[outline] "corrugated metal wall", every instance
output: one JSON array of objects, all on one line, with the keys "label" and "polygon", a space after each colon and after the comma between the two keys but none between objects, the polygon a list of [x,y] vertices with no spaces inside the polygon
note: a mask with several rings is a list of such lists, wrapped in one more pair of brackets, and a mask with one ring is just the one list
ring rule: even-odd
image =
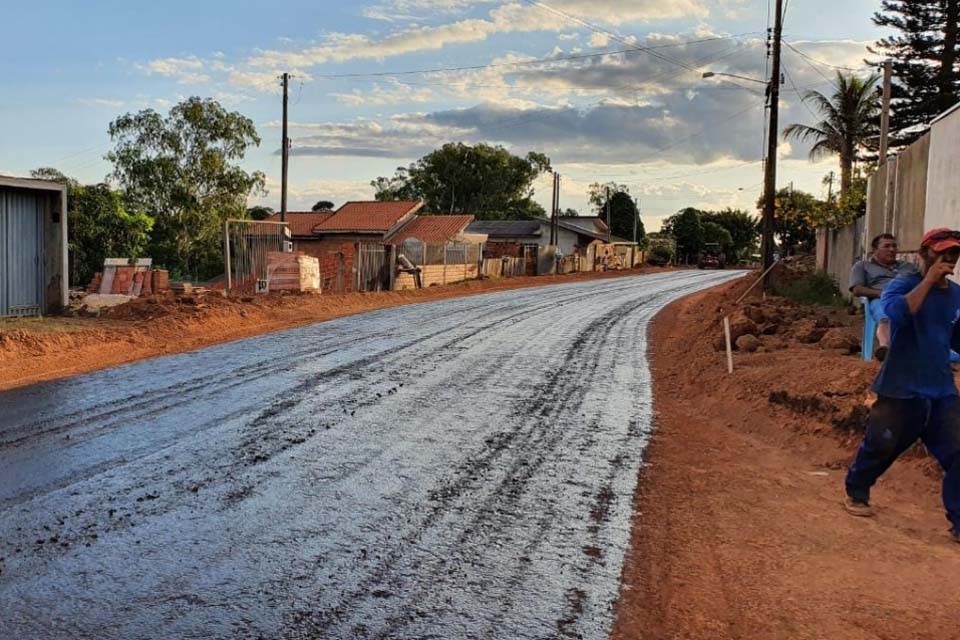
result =
[{"label": "corrugated metal wall", "polygon": [[44,262],[43,255],[43,217],[44,209],[41,197],[27,190],[0,188],[0,316],[17,316],[40,315],[43,305],[43,292],[42,275]]}]

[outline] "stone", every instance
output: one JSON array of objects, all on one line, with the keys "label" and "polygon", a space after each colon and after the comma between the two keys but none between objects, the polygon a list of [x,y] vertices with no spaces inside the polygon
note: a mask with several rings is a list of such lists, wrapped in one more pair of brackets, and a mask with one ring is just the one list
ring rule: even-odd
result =
[{"label": "stone", "polygon": [[739,351],[748,353],[755,352],[761,345],[761,341],[755,336],[750,334],[746,334],[739,337],[736,341],[736,346]]},{"label": "stone", "polygon": [[859,339],[851,334],[849,330],[838,328],[828,329],[819,342],[819,346],[824,349],[832,349],[844,351],[846,353],[854,353],[859,351],[860,347],[860,343]]},{"label": "stone", "polygon": [[817,326],[817,319],[806,318],[795,322],[792,328],[792,332],[795,338],[800,342],[804,344],[815,344],[823,337],[827,330]]}]

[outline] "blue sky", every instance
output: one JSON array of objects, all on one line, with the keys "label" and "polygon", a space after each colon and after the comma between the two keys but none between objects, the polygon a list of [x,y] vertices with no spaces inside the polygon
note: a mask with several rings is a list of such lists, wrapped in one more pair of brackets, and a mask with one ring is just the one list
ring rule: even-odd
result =
[{"label": "blue sky", "polygon": [[[275,76],[285,69],[298,75],[290,92],[293,147],[290,190],[292,208],[307,208],[317,199],[344,200],[371,197],[369,181],[410,162],[445,141],[494,141],[520,154],[533,149],[548,153],[564,177],[562,203],[587,213],[586,185],[611,179],[626,183],[641,200],[647,226],[656,229],[661,219],[682,206],[752,206],[759,193],[763,102],[749,82],[738,86],[698,77],[708,69],[761,78],[764,72],[763,32],[767,21],[767,0],[363,0],[356,2],[277,2],[270,6],[243,0],[227,3],[174,1],[159,3],[49,1],[6,7],[0,62],[0,173],[24,175],[37,166],[53,166],[84,181],[101,181],[111,168],[101,157],[111,148],[106,125],[120,114],[147,108],[163,111],[191,94],[214,98],[253,119],[264,142],[243,161],[247,169],[264,171],[270,179],[270,194],[261,202],[278,207],[280,101]],[[828,91],[832,65],[861,67],[866,44],[881,35],[869,21],[877,0],[791,0],[787,10],[786,39],[819,62],[813,63],[788,50],[784,60],[790,77],[783,100],[784,122],[812,120],[792,88]],[[784,145],[781,182],[820,192],[820,179],[835,162],[809,163],[799,145]],[[513,64],[536,59],[617,51],[633,46],[653,46],[659,55],[637,52],[539,64]],[[324,77],[492,64],[485,69],[355,78]],[[550,196],[545,183],[536,196],[544,203]]]}]

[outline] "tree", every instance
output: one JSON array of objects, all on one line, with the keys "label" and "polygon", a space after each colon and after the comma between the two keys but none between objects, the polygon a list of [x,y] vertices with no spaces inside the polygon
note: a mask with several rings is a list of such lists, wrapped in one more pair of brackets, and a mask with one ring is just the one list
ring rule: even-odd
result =
[{"label": "tree", "polygon": [[701,221],[703,232],[703,238],[704,244],[718,244],[725,254],[732,253],[733,245],[733,238],[729,231],[719,224],[711,221]]},{"label": "tree", "polygon": [[[816,244],[816,234],[817,218],[824,204],[812,195],[802,191],[784,187],[777,192],[775,201],[776,205],[774,223],[774,234],[779,238],[781,252],[786,256],[813,252]],[[764,204],[762,197],[758,202],[758,209]]]},{"label": "tree", "polygon": [[837,229],[847,226],[866,213],[866,196],[867,178],[858,170],[854,175],[851,187],[838,198],[835,194],[830,196],[826,201],[822,201],[812,217],[812,223],[815,228],[824,228]]},{"label": "tree", "polygon": [[738,259],[742,259],[753,252],[759,236],[759,221],[753,216],[745,211],[728,208],[719,212],[705,211],[701,212],[701,219],[702,223],[711,222],[719,225],[729,232],[732,242],[730,253]]},{"label": "tree", "polygon": [[53,180],[66,184],[68,188],[68,247],[71,281],[78,283],[88,283],[93,277],[94,273],[102,270],[105,258],[129,257],[136,258],[143,255],[148,244],[153,220],[143,212],[129,212],[124,208],[122,194],[112,189],[107,184],[83,185],[53,168],[42,168],[30,172],[34,178]]},{"label": "tree", "polygon": [[568,208],[560,212],[560,217],[579,217],[581,213],[577,210],[572,208]]},{"label": "tree", "polygon": [[144,211],[156,221],[148,250],[156,262],[172,270],[174,277],[192,276],[198,278],[211,277],[223,272],[222,223],[228,217],[244,217],[248,196],[265,194],[265,177],[261,172],[248,173],[238,166],[249,147],[260,145],[260,139],[251,120],[235,112],[228,112],[215,100],[192,97],[173,107],[165,118],[151,109],[119,117],[110,124],[108,131],[116,147],[106,156],[114,165],[112,176],[124,188],[126,206]]},{"label": "tree", "polygon": [[694,208],[688,207],[673,215],[664,222],[662,231],[671,235],[676,240],[676,256],[686,264],[690,264],[691,259],[696,259],[704,244],[704,231],[701,219],[701,212]]},{"label": "tree", "polygon": [[814,142],[810,152],[810,160],[816,160],[828,154],[839,155],[841,174],[841,193],[851,188],[855,163],[860,159],[861,151],[876,144],[878,133],[876,121],[880,108],[880,101],[875,88],[879,78],[876,74],[864,79],[837,71],[835,90],[830,98],[817,91],[806,91],[802,100],[812,103],[822,120],[812,126],[798,123],[792,124],[785,129],[783,138]]},{"label": "tree", "polygon": [[334,203],[329,201],[321,200],[314,204],[311,210],[315,212],[326,212],[334,210]]},{"label": "tree", "polygon": [[247,217],[253,220],[260,221],[268,219],[275,213],[273,208],[265,206],[255,206],[247,209]]},{"label": "tree", "polygon": [[607,198],[609,193],[610,205],[610,223],[612,235],[633,241],[634,225],[636,220],[637,240],[642,244],[646,235],[644,226],[634,199],[630,196],[628,186],[612,182],[603,185],[596,183],[591,184],[588,189],[589,201],[596,206],[597,215],[606,220]]},{"label": "tree", "polygon": [[370,184],[375,188],[377,200],[410,200],[421,199],[425,201],[424,212],[436,214],[472,214],[478,219],[526,219],[546,216],[543,207],[533,201],[533,182],[540,175],[551,170],[549,157],[532,151],[525,157],[514,156],[502,147],[479,144],[472,146],[459,143],[448,143],[405,168],[398,168],[393,177],[379,177]]},{"label": "tree", "polygon": [[960,0],[883,0],[881,11],[874,14],[873,21],[875,25],[895,33],[878,41],[869,50],[883,58],[892,58],[893,75],[896,79],[891,92],[891,118],[892,146],[904,146],[915,140],[927,129],[934,118],[960,101],[960,68],[957,63],[960,52]]}]

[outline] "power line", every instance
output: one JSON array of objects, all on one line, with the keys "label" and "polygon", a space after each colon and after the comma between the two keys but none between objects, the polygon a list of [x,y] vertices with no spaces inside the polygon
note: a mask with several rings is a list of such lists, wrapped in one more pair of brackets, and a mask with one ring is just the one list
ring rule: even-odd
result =
[{"label": "power line", "polygon": [[805,97],[795,83],[786,65],[784,63],[783,68],[784,72],[793,89],[800,101],[800,102],[808,112],[814,120],[815,123],[819,118],[819,117],[806,103]]},{"label": "power line", "polygon": [[470,71],[493,68],[536,65],[608,56],[641,52],[649,52],[653,50],[671,48],[734,39],[756,34],[758,32],[746,32],[725,36],[720,36],[647,47],[634,45],[624,40],[629,46],[625,49],[587,54],[575,54],[567,56],[555,56],[531,60],[471,65],[455,67],[441,67],[395,71],[331,74],[320,74],[313,77],[325,79],[369,78],[438,73]]},{"label": "power line", "polygon": [[824,66],[836,69],[854,72],[858,72],[872,67],[870,65],[863,65],[856,68],[848,67],[840,65],[836,65],[819,60],[809,55],[798,49],[788,41],[784,40],[783,43],[785,45],[794,52],[811,62]]}]

